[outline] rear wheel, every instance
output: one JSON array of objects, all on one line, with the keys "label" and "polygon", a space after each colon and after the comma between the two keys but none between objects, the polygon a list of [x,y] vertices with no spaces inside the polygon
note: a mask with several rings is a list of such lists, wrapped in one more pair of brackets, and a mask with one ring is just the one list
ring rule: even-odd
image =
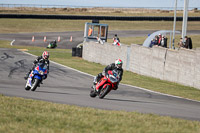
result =
[{"label": "rear wheel", "polygon": [[107,87],[101,89],[100,91],[99,98],[102,99],[110,92],[110,85],[105,86]]},{"label": "rear wheel", "polygon": [[35,91],[38,86],[40,82],[40,80],[36,78],[35,78],[32,84],[31,91]]}]

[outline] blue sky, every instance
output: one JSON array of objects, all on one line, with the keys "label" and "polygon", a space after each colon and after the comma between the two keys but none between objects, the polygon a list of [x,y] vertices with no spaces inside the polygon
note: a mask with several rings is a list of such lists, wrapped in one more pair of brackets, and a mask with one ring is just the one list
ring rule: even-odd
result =
[{"label": "blue sky", "polygon": [[[174,4],[175,0],[0,0],[0,4],[31,4],[50,5],[63,5],[82,6],[90,6],[111,7],[172,7],[170,8],[174,7]],[[200,0],[189,0],[189,7],[200,7]],[[184,0],[178,0],[178,7],[183,7],[184,5]]]}]

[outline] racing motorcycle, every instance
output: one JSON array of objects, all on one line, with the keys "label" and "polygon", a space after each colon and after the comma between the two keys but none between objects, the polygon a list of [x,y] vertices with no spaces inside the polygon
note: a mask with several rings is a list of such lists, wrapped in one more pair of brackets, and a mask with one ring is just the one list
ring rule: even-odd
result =
[{"label": "racing motorcycle", "polygon": [[38,63],[33,71],[30,72],[32,73],[30,73],[25,86],[25,90],[28,90],[35,91],[37,87],[40,87],[40,84],[45,76],[47,76],[47,65],[44,63]]},{"label": "racing motorcycle", "polygon": [[119,80],[119,76],[117,71],[115,70],[110,71],[109,69],[108,74],[105,75],[107,76],[104,76],[100,79],[96,85],[93,85],[92,89],[90,93],[91,98],[92,97],[96,97],[97,96],[101,99],[102,99],[113,89],[115,89],[115,87]]},{"label": "racing motorcycle", "polygon": [[55,41],[51,41],[53,42],[50,42],[46,48],[56,48],[57,46],[57,42]]}]

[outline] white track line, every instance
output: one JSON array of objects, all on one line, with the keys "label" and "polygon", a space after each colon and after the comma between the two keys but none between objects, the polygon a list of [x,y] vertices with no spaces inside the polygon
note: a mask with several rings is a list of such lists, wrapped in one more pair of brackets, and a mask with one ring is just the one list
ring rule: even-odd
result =
[{"label": "white track line", "polygon": [[[191,99],[178,96],[176,96],[172,95],[159,92],[154,91],[139,87],[131,85],[120,83],[122,85],[131,87],[142,90],[153,93],[162,95],[166,96],[175,97],[173,98],[183,99],[195,102],[199,102],[200,104],[200,101],[194,100]],[[68,69],[70,69],[83,74],[94,77],[94,75],[89,74],[78,70],[64,65],[58,63],[53,61],[50,62],[54,62],[52,63],[59,65]],[[37,56],[23,51],[22,52],[32,56],[37,57]]]}]

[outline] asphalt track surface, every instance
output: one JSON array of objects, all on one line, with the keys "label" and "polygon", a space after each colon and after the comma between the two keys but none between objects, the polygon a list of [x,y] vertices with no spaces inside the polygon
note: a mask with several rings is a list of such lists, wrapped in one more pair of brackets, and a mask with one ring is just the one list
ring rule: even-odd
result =
[{"label": "asphalt track surface", "polygon": [[47,101],[57,103],[75,105],[83,107],[89,107],[102,109],[109,110],[114,110],[135,111],[143,113],[150,113],[186,119],[191,120],[195,120],[200,121],[200,102],[174,97],[157,93],[152,92],[134,87],[120,84],[118,91],[112,91],[103,99],[95,98],[91,98],[89,95],[91,85],[93,80],[93,76],[88,75],[69,68],[55,63],[51,61],[50,64],[50,73],[48,77],[39,88],[37,88],[35,92],[30,91],[26,91],[24,88],[26,82],[23,78],[25,74],[29,69],[35,57],[28,54],[15,49],[8,49],[0,48],[0,93],[7,96],[14,96]]},{"label": "asphalt track surface", "polygon": [[[82,31],[69,31],[67,32],[52,32],[34,33],[25,33],[7,34],[0,34],[0,40],[11,40],[9,41],[15,40],[13,43],[13,45],[19,45],[30,46],[30,45],[34,46],[47,47],[47,46],[51,41],[59,39],[58,38],[59,35],[62,41],[58,42],[58,48],[72,49],[70,48],[75,47],[79,44],[83,42],[84,38],[84,32]],[[119,37],[132,37],[147,36],[152,33],[156,31],[154,30],[139,30],[141,31],[135,30],[129,30],[127,31],[109,31],[108,34],[108,38],[112,38],[116,33]],[[188,36],[189,35],[194,34],[200,34],[200,30],[190,30],[192,31],[187,31]],[[44,36],[46,36],[47,41],[45,43],[44,40]],[[34,36],[34,42],[32,42],[32,36]],[[70,43],[71,35],[72,36],[72,40]]]}]

